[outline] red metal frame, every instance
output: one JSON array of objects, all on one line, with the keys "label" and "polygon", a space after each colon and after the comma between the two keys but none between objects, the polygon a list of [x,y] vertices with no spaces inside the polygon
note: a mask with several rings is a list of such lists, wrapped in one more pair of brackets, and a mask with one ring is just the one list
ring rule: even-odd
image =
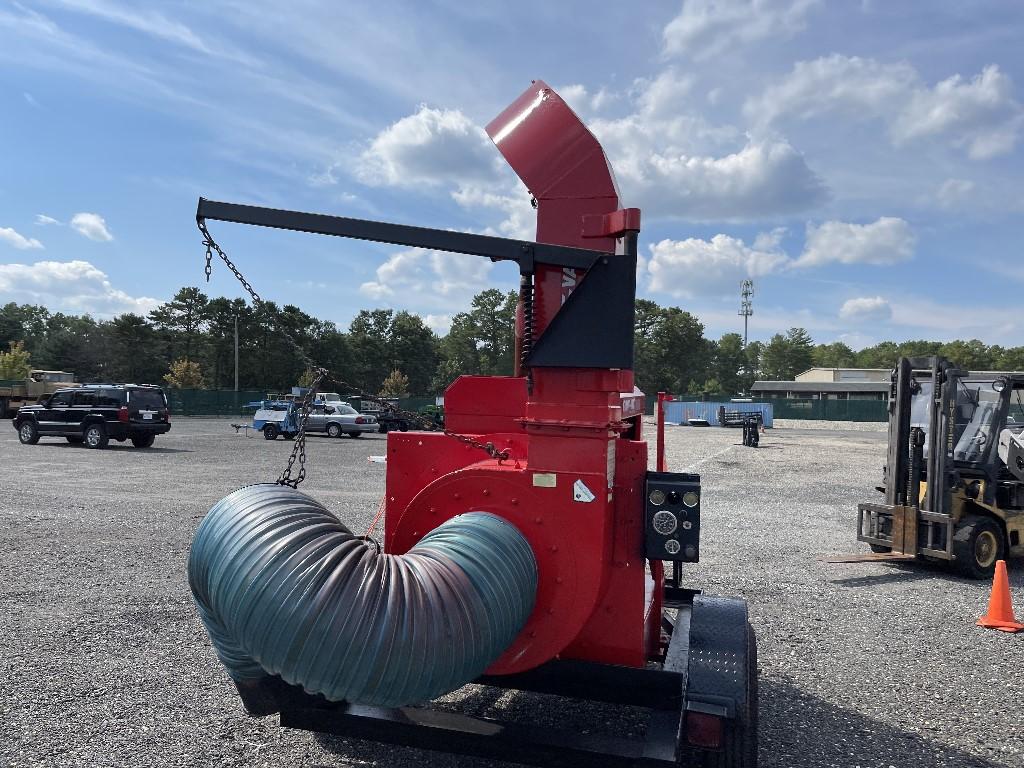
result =
[{"label": "red metal frame", "polygon": [[[384,550],[402,554],[442,521],[467,511],[490,511],[516,524],[534,548],[540,575],[536,606],[525,628],[488,673],[505,674],[525,671],[554,658],[570,658],[640,667],[658,653],[664,578],[661,562],[648,565],[643,556],[643,484],[649,458],[640,423],[645,396],[635,388],[632,369],[534,368],[528,377],[460,377],[445,393],[446,427],[509,451],[509,459],[499,462],[477,449],[436,433],[389,433]],[[537,242],[585,247],[613,254],[622,249],[623,238],[639,230],[640,211],[620,208],[616,184],[599,143],[555,92],[538,80],[486,129],[538,202]],[[539,335],[584,276],[571,268],[536,267],[533,332]]]}]

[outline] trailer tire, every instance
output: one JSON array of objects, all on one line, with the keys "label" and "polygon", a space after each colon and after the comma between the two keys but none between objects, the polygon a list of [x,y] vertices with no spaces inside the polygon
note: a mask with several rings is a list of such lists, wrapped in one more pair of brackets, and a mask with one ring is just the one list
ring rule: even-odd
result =
[{"label": "trailer tire", "polygon": [[996,561],[1005,558],[1005,541],[1002,529],[996,521],[989,517],[978,515],[970,515],[963,519],[954,532],[953,540],[954,564],[957,570],[966,577],[980,580],[993,578]]},{"label": "trailer tire", "polygon": [[139,448],[149,448],[154,444],[155,434],[148,434],[138,435],[131,438],[131,441],[134,447]]},{"label": "trailer tire", "polygon": [[746,630],[746,699],[744,707],[737,714],[736,719],[726,726],[722,749],[712,751],[683,746],[680,751],[680,765],[704,768],[757,768],[758,761],[759,725],[759,711],[756,637],[753,629],[748,622]]},{"label": "trailer tire", "polygon": [[889,546],[871,543],[869,546],[872,552],[881,554],[886,553],[890,553],[893,549]]},{"label": "trailer tire", "polygon": [[263,431],[263,435],[266,440],[276,440],[278,434],[278,430],[276,426],[272,424],[264,425]]},{"label": "trailer tire", "polygon": [[22,444],[33,445],[39,442],[39,432],[36,423],[31,419],[27,419],[18,425],[18,433],[19,439]]}]

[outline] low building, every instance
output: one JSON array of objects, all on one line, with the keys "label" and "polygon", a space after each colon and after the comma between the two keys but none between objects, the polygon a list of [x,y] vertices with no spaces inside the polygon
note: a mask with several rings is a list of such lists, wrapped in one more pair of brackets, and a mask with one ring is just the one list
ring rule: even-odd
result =
[{"label": "low building", "polygon": [[886,382],[890,381],[892,370],[887,368],[824,368],[814,367],[795,376],[795,382]]},{"label": "low building", "polygon": [[751,395],[758,399],[808,399],[831,400],[886,400],[889,391],[891,370],[887,369],[821,368],[812,368],[797,375],[793,381],[755,381],[751,388]]}]

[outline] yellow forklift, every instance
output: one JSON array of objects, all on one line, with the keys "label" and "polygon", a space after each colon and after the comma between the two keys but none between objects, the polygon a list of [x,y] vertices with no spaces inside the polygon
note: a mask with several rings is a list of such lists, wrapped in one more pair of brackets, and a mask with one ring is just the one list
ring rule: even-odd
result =
[{"label": "yellow forklift", "polygon": [[991,578],[998,559],[1024,555],[1024,373],[972,373],[958,368],[942,357],[901,357],[893,372],[889,400],[889,442],[883,484],[877,489],[885,494],[885,502],[858,504],[858,540],[868,543],[876,555],[860,559],[903,560],[915,558],[950,562],[961,574],[975,579]]}]

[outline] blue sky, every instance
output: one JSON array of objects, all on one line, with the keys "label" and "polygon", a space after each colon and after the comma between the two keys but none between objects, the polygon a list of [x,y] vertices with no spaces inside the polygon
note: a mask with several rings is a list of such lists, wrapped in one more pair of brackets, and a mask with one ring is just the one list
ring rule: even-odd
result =
[{"label": "blue sky", "polygon": [[[0,2],[0,301],[39,302],[57,310],[110,315],[149,309],[184,284],[202,285],[202,253],[193,219],[197,197],[529,237],[533,223],[527,194],[480,129],[535,78],[547,80],[576,109],[606,147],[626,204],[644,209],[640,294],[696,313],[712,337],[738,329],[739,282],[755,279],[753,339],[801,324],[819,341],[845,340],[856,348],[885,339],[974,337],[1010,346],[1024,343],[1021,330],[1024,107],[1024,11],[1018,2],[817,2],[813,0],[653,0],[640,4],[577,2],[273,2],[258,0],[132,3],[122,0]],[[383,306],[418,312],[439,332],[479,289],[516,287],[515,268],[478,259],[213,223],[212,232],[265,298],[294,304],[344,327],[359,309]],[[210,295],[241,295],[227,270],[215,267]]]}]

